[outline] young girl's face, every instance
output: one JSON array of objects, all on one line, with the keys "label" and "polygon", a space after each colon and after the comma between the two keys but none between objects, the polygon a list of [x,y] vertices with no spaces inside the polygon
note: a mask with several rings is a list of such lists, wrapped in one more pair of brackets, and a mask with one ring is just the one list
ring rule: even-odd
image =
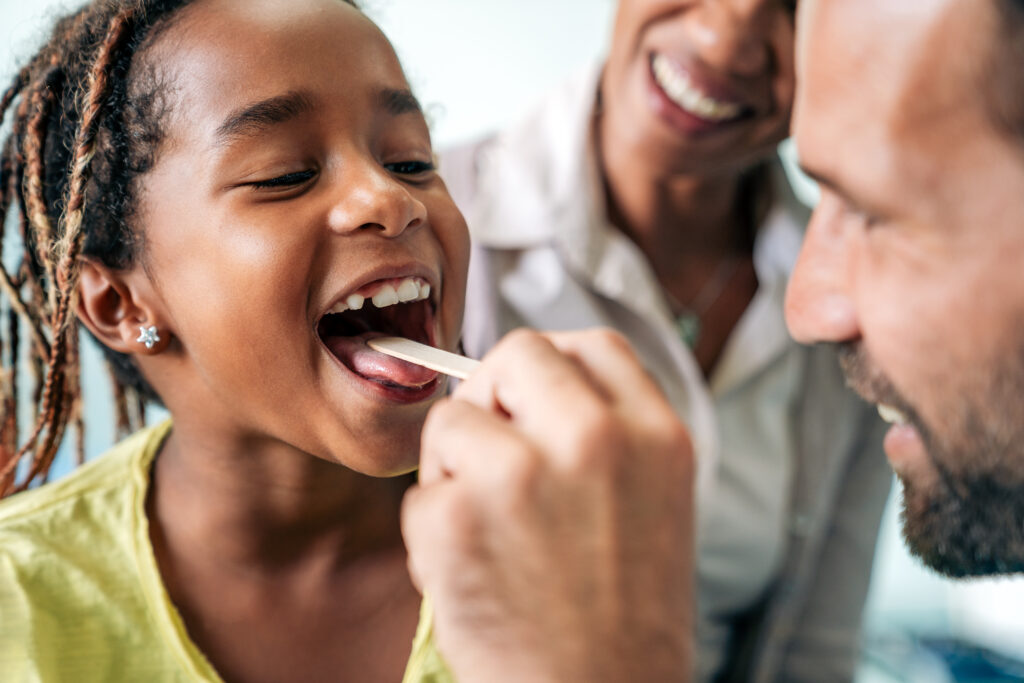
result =
[{"label": "young girl's face", "polygon": [[162,353],[142,359],[143,367],[175,417],[176,424],[253,443],[276,443],[339,462],[370,475],[396,474],[415,467],[419,433],[429,402],[443,392],[445,378],[369,351],[364,339],[375,334],[398,334],[452,350],[460,329],[468,254],[467,226],[434,169],[428,128],[393,51],[379,30],[362,13],[338,0],[200,0],[183,11],[147,57],[166,79],[166,141],[142,186],[139,222],[144,242],[142,262],[171,343]]}]

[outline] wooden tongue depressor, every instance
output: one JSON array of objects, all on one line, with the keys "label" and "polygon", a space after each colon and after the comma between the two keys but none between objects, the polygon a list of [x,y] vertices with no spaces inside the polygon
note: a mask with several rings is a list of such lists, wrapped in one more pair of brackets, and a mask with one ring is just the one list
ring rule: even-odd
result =
[{"label": "wooden tongue depressor", "polygon": [[462,380],[466,380],[479,364],[479,361],[404,338],[398,337],[381,337],[369,339],[367,343],[370,348],[381,353],[455,377]]}]

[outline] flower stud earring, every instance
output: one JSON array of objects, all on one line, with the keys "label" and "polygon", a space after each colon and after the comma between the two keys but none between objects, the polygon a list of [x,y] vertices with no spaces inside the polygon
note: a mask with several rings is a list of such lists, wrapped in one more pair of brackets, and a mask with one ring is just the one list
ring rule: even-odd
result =
[{"label": "flower stud earring", "polygon": [[155,344],[161,340],[157,330],[157,327],[153,326],[146,327],[144,326],[139,326],[140,334],[136,341],[145,345],[146,349],[152,349]]}]

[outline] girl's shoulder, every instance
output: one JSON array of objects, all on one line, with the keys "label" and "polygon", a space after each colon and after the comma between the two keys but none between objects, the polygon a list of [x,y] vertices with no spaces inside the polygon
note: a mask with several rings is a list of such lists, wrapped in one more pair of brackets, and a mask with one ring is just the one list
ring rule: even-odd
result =
[{"label": "girl's shoulder", "polygon": [[38,531],[50,537],[68,521],[85,521],[97,515],[104,517],[131,501],[133,493],[144,492],[148,483],[149,465],[170,429],[170,420],[160,424],[142,429],[123,440],[106,453],[84,464],[64,478],[12,496],[0,502],[0,538]]},{"label": "girl's shoulder", "polygon": [[101,681],[114,677],[129,680],[211,680],[182,675],[184,658],[176,635],[153,617],[155,604],[161,604],[162,589],[147,568],[154,567],[145,513],[149,465],[171,425],[167,423],[140,431],[61,480],[15,495],[0,504],[0,648],[0,671],[14,672],[12,680],[62,680]]}]

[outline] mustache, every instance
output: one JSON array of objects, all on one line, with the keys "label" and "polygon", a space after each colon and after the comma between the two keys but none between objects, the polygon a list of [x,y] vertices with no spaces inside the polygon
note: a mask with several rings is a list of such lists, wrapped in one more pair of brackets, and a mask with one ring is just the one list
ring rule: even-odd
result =
[{"label": "mustache", "polygon": [[930,460],[938,472],[941,479],[954,497],[961,497],[948,467],[938,460],[935,455],[942,448],[935,435],[909,401],[905,399],[889,378],[882,372],[872,360],[861,341],[839,343],[837,347],[840,365],[845,376],[848,387],[867,401],[874,404],[885,404],[900,411],[910,424],[916,429],[922,440]]},{"label": "mustache", "polygon": [[844,374],[847,386],[869,403],[887,405],[898,410],[914,424],[920,424],[917,413],[909,402],[904,398],[891,381],[873,362],[861,341],[838,343],[837,350],[840,366]]}]

